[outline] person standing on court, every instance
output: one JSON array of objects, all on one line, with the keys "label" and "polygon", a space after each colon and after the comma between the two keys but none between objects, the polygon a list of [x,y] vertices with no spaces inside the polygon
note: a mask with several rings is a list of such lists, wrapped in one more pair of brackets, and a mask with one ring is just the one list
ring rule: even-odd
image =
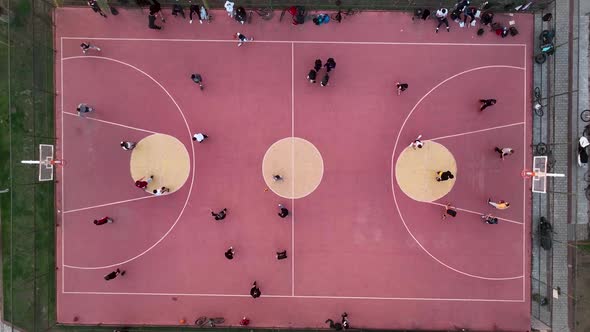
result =
[{"label": "person standing on court", "polygon": [[450,29],[447,17],[448,14],[448,10],[445,8],[440,8],[436,13],[436,17],[438,21],[438,25],[435,31],[437,34],[438,32],[440,27],[443,23],[446,25],[446,29],[449,33],[450,31]]},{"label": "person standing on court", "polygon": [[488,107],[492,106],[496,104],[496,100],[494,99],[480,99],[481,106],[480,107],[480,111],[482,111]]},{"label": "person standing on court", "polygon": [[456,217],[457,213],[455,208],[450,204],[446,204],[444,208],[444,211],[442,217],[443,221],[447,216]]},{"label": "person standing on court", "polygon": [[88,0],[87,3],[90,8],[95,12],[100,14],[102,17],[107,18],[107,15],[102,12],[102,11],[98,4],[96,0]]},{"label": "person standing on court", "polygon": [[321,86],[324,87],[328,85],[329,81],[329,75],[330,74],[326,73],[323,78],[321,82],[320,83]]},{"label": "person standing on court", "polygon": [[124,150],[132,150],[136,147],[136,143],[135,142],[127,141],[122,141],[120,144],[121,148]]},{"label": "person standing on court", "polygon": [[307,77],[310,83],[316,83],[316,77],[317,73],[316,70],[312,69],[311,69],[308,74]]},{"label": "person standing on court", "polygon": [[397,82],[396,84],[395,82],[396,91],[397,89],[397,94],[398,96],[402,94],[402,92],[407,90],[409,85],[407,84],[409,83],[403,83]]},{"label": "person standing on court", "polygon": [[144,180],[144,177],[143,177],[135,182],[135,186],[146,191],[148,184],[152,182],[154,177],[152,174],[150,177]]},{"label": "person standing on court", "polygon": [[494,217],[490,214],[486,214],[488,215],[482,215],[481,217],[487,225],[488,224],[498,224],[498,218],[496,217]]},{"label": "person standing on court", "polygon": [[414,150],[423,148],[424,143],[419,139],[423,136],[421,135],[419,135],[410,145]]},{"label": "person standing on court", "polygon": [[250,294],[253,298],[257,298],[261,296],[261,292],[257,285],[257,283],[258,282],[254,281],[251,288],[250,293]]},{"label": "person standing on court", "polygon": [[213,210],[210,210],[211,214],[217,222],[218,221],[225,219],[227,212],[227,208],[225,208],[221,210],[221,211],[217,213],[213,212]]},{"label": "person standing on court", "polygon": [[204,140],[208,138],[209,137],[205,134],[201,133],[196,133],[192,138],[193,141],[197,141],[198,143],[202,143]]},{"label": "person standing on court", "polygon": [[201,90],[205,89],[204,88],[202,76],[198,73],[195,73],[191,75],[191,78],[194,83],[199,85],[200,89]]},{"label": "person standing on court", "polygon": [[279,209],[279,213],[278,214],[281,218],[285,218],[286,217],[289,215],[289,210],[282,205],[283,204],[278,204]]},{"label": "person standing on court", "polygon": [[121,271],[118,267],[116,270],[104,276],[104,279],[107,281],[109,281],[116,278],[119,275],[123,276],[127,273],[126,272],[125,270]]},{"label": "person standing on court", "polygon": [[322,63],[321,59],[316,59],[314,65],[314,69],[316,72],[320,72],[319,71],[322,67]]},{"label": "person standing on court", "polygon": [[329,58],[326,62],[324,66],[326,67],[326,71],[329,72],[336,67],[336,63],[334,59],[333,58]]},{"label": "person standing on court", "polygon": [[151,29],[161,30],[163,28],[155,24],[156,20],[156,16],[154,13],[150,12],[148,16],[148,27]]},{"label": "person standing on court", "polygon": [[278,260],[286,259],[287,257],[287,252],[286,250],[282,250],[284,251],[276,252],[277,261]]},{"label": "person standing on court", "polygon": [[102,218],[97,220],[97,219],[94,220],[94,224],[97,225],[103,225],[109,223],[113,223],[113,219],[107,216],[106,216]]},{"label": "person standing on court", "polygon": [[83,54],[86,54],[88,50],[92,49],[93,50],[98,51],[98,52],[102,50],[98,47],[89,43],[85,42],[84,42],[80,44],[80,46],[82,50]]},{"label": "person standing on court", "polygon": [[494,150],[500,154],[500,157],[503,161],[505,157],[506,156],[510,155],[514,153],[514,150],[511,148],[503,148],[495,147]]},{"label": "person standing on court", "polygon": [[229,260],[232,260],[234,257],[235,252],[233,248],[233,247],[230,246],[228,250],[224,253],[225,257]]},{"label": "person standing on court", "polygon": [[493,202],[490,197],[488,200],[488,204],[494,207],[499,210],[505,210],[509,208],[511,204],[505,201],[501,200],[498,202]]},{"label": "person standing on court", "polygon": [[156,0],[150,0],[154,2],[149,7],[150,14],[152,14],[155,16],[159,15],[161,19],[162,23],[165,23],[165,19],[162,11],[161,10],[161,4]]},{"label": "person standing on court", "polygon": [[94,108],[93,108],[88,105],[84,103],[82,103],[77,106],[77,111],[79,116],[85,116],[86,114],[94,111]]},{"label": "person standing on court", "polygon": [[449,180],[454,178],[454,175],[451,173],[453,172],[446,170],[448,171],[441,171],[437,172],[436,179],[436,181],[440,182]]}]

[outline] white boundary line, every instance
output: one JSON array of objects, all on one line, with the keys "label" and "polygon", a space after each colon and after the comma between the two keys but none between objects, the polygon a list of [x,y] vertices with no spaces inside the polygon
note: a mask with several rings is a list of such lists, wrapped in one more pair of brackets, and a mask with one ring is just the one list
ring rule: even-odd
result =
[{"label": "white boundary line", "polygon": [[[311,299],[329,299],[352,300],[393,300],[416,301],[437,301],[460,302],[500,302],[519,303],[524,301],[514,299],[484,299],[440,298],[422,298],[400,297],[375,297],[363,296],[359,297],[347,296],[312,296],[300,295],[296,296],[286,295],[264,295],[263,293],[262,298],[288,298]],[[146,296],[180,296],[203,297],[226,297],[249,298],[251,295],[239,294],[206,294],[184,293],[149,293],[139,292],[135,293],[125,292],[75,292],[66,292],[66,294],[95,295],[123,295]]]},{"label": "white boundary line", "polygon": [[294,43],[291,43],[291,60],[292,64],[291,69],[292,69],[291,92],[291,122],[292,162],[292,192],[291,207],[292,211],[291,222],[291,295],[294,296],[295,294],[295,227],[295,201],[294,197],[295,193],[295,182],[294,178],[295,174],[295,153],[294,148],[295,144],[294,140],[295,134],[295,119],[294,112],[295,114],[294,87]]},{"label": "white boundary line", "polygon": [[81,208],[64,211],[61,212],[64,214],[71,213],[97,208],[125,203],[152,198],[157,197],[159,196],[152,195],[148,195],[150,196],[146,196],[130,199],[118,201],[97,205]]},{"label": "white boundary line", "polygon": [[525,71],[525,68],[512,66],[500,65],[489,65],[469,69],[453,75],[445,79],[436,85],[423,96],[417,102],[406,117],[399,130],[394,146],[391,159],[391,183],[392,193],[397,212],[406,230],[418,246],[428,255],[434,260],[443,266],[457,273],[470,277],[486,280],[502,281],[503,280],[512,280],[522,278],[524,279],[524,275],[507,277],[486,277],[465,272],[455,268],[445,263],[427,250],[411,231],[402,214],[395,192],[395,174],[394,176],[395,155],[401,134],[406,124],[418,106],[426,98],[435,90],[447,82],[459,76],[479,70],[493,68],[507,68],[521,70]]},{"label": "white boundary line", "polygon": [[[521,47],[526,45],[524,44],[507,44],[461,43],[429,43],[407,42],[366,42],[344,41],[307,41],[285,40],[255,40],[254,43],[268,43],[291,44],[332,44],[355,45],[405,45],[428,46],[482,46],[505,47]],[[156,38],[132,38],[92,37],[71,37],[62,37],[62,39],[87,40],[129,41],[149,41],[172,42],[208,42],[231,43],[235,43],[235,40],[231,39],[170,39],[164,38],[160,39]]]},{"label": "white boundary line", "polygon": [[[63,46],[63,37],[60,40],[60,70],[61,74],[60,81],[61,89],[60,93],[61,99],[61,156],[62,161],[64,158],[64,90],[63,86],[64,78],[63,80],[64,75]],[[62,250],[61,264],[62,286],[62,294],[65,290],[65,223],[65,216],[62,212],[61,217],[61,242]],[[64,183],[65,178],[64,167],[61,167],[61,184],[62,188],[61,193],[61,204],[62,211],[65,207],[65,190]]]},{"label": "white boundary line", "polygon": [[[194,145],[191,140],[190,144],[192,156],[192,174],[189,188],[187,196],[183,206],[175,221],[162,237],[152,245],[139,254],[124,261],[113,264],[102,266],[93,266],[95,267],[67,265],[63,262],[65,257],[62,252],[62,275],[63,273],[64,267],[83,270],[91,270],[104,269],[122,265],[132,261],[142,256],[153,249],[167,237],[175,227],[181,218],[187,206],[190,199],[195,180],[195,168],[196,170]],[[67,59],[92,58],[110,61],[124,65],[137,71],[150,79],[163,90],[174,104],[179,112],[185,124],[188,134],[186,137],[191,137],[192,133],[182,110],[176,101],[162,84],[146,72],[128,63],[119,60],[106,57],[92,56],[77,56],[66,58]],[[63,223],[62,226],[62,251],[64,250],[63,239],[65,238],[63,232]],[[63,61],[64,59],[62,55],[62,72],[63,70]],[[62,119],[63,117],[63,103],[62,105]],[[62,146],[63,144],[63,131],[62,133]],[[63,36],[62,38],[62,48],[63,46]],[[63,84],[63,74],[62,76],[62,86]],[[62,99],[63,97],[63,88],[62,90]],[[63,123],[62,125],[62,132],[63,130]]]},{"label": "white boundary line", "polygon": [[[525,124],[523,132],[523,145],[525,153],[523,155],[523,170],[526,169],[527,146],[526,137],[526,132],[527,128],[526,124],[527,120],[527,57],[527,49],[525,43],[524,54],[524,64],[523,93],[524,93],[523,100],[523,120]],[[526,179],[523,178],[523,219],[522,230],[523,260],[522,264],[523,268],[522,273],[524,277],[526,274],[526,258],[525,260],[526,252],[526,201]],[[523,278],[522,295],[522,301],[525,302],[526,286],[526,278]]]},{"label": "white boundary line", "polygon": [[[157,132],[149,131],[151,130],[142,129],[135,127],[125,125],[118,123],[108,121],[89,117],[84,117],[85,120],[90,120],[104,123],[112,125],[121,127],[135,130],[152,134],[158,134]],[[63,114],[66,114],[72,116],[79,117],[77,114],[68,112],[63,112]]]},{"label": "white boundary line", "polygon": [[[286,298],[333,299],[394,300],[433,301],[488,302],[524,302],[524,287],[525,283],[524,274],[519,277],[504,279],[496,279],[492,278],[491,280],[507,280],[519,278],[523,278],[523,300],[474,299],[427,298],[382,297],[348,297],[326,296],[304,296],[264,295],[268,297]],[[524,83],[526,91],[526,44],[472,44],[450,43],[415,43],[393,42],[329,42],[307,41],[262,41],[258,40],[257,42],[278,43],[291,43],[293,51],[294,44],[298,43],[305,44],[340,44],[363,45],[407,45],[430,46],[525,46],[525,81]],[[248,295],[208,294],[183,294],[161,293],[122,293],[100,292],[66,292],[64,278],[64,246],[63,213],[62,215],[62,293],[69,294],[121,295],[170,295],[193,296],[243,297],[248,297]],[[63,39],[83,39],[106,40],[145,41],[181,41],[188,42],[192,41],[229,42],[235,42],[232,40],[210,40],[178,39],[104,38],[72,37],[61,37],[61,83],[62,89],[61,93],[62,105],[62,138],[63,136],[63,61]],[[168,95],[176,105],[180,112],[190,133],[190,129],[184,115],[175,101],[165,88],[146,73],[129,64],[121,62],[143,73],[159,85]],[[192,147],[193,175],[187,201],[190,197],[194,181],[195,165],[194,147]],[[129,260],[130,261],[144,254],[164,239],[169,232],[173,229],[176,222],[171,228],[160,240],[147,250],[141,254]],[[392,157],[392,166],[394,156],[401,132],[409,116],[405,120],[398,134]],[[511,67],[521,69],[521,67],[505,66],[486,66],[466,71],[468,72],[474,70],[492,67]],[[411,114],[419,103],[431,92],[438,87],[438,85],[422,97],[410,113]],[[392,173],[392,191],[395,203],[398,208],[398,212],[401,216],[393,188],[393,171]],[[62,167],[62,205],[64,195],[63,186],[64,172]],[[292,119],[294,119],[294,100],[292,100]],[[416,240],[407,227],[404,222],[406,229],[410,234]],[[71,267],[82,269],[98,269],[96,268],[87,268]],[[294,134],[294,123],[292,120],[292,131]],[[525,259],[523,250],[523,272]],[[108,58],[102,58],[118,62],[120,61]],[[525,239],[524,228],[523,222],[523,239]],[[62,160],[63,158],[63,139],[62,141]],[[453,78],[464,73],[453,75]],[[102,268],[111,267],[116,265],[101,267]],[[526,133],[524,133],[525,141],[526,144]],[[292,230],[294,229],[294,223],[292,223]],[[294,283],[292,283],[292,292],[294,287]],[[292,232],[292,240],[295,234]],[[416,241],[420,246],[424,249],[420,243]],[[294,65],[292,60],[292,71]],[[91,56],[85,56],[86,59]],[[525,245],[523,241],[523,249]],[[446,82],[446,80],[439,84]],[[186,206],[186,202],[183,210]]]},{"label": "white boundary line", "polygon": [[516,122],[518,123],[513,123],[511,124],[493,127],[478,130],[472,131],[456,134],[427,139],[427,140],[434,141],[443,139],[450,138],[467,135],[477,133],[489,131],[504,128],[515,126],[523,125],[524,124],[526,128],[526,123],[524,122]]},{"label": "white boundary line", "polygon": [[[469,213],[478,215],[480,216],[486,214],[466,209],[459,208],[455,206],[452,206],[457,210]],[[508,219],[502,218],[495,216],[493,216],[500,220],[505,221],[509,223],[520,225],[521,225],[524,223]],[[425,203],[441,206],[441,207],[445,207],[447,205],[436,202],[422,202]]]}]

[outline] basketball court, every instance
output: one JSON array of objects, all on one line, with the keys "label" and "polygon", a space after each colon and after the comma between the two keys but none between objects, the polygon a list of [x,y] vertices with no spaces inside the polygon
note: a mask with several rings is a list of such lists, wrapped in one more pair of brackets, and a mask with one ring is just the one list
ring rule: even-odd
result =
[{"label": "basketball court", "polygon": [[[520,35],[503,39],[489,32],[477,38],[474,27],[434,33],[435,22],[413,22],[409,14],[394,12],[363,12],[338,24],[293,26],[286,20],[240,25],[218,11],[212,24],[188,24],[188,20],[169,16],[162,31],[148,30],[145,12],[120,10],[120,15],[104,19],[87,8],[61,8],[56,11],[57,142],[55,156],[66,163],[57,170],[58,246],[57,320],[63,324],[164,325],[192,324],[198,316],[224,317],[226,326],[236,326],[245,315],[254,327],[293,328],[326,328],[325,320],[347,311],[352,328],[413,329],[529,330],[530,324],[530,223],[531,181],[522,177],[523,168],[542,172],[542,163],[532,166],[531,139],[532,16],[516,15]],[[316,58],[338,62],[327,87],[309,83],[305,77]],[[172,192],[158,197],[134,187],[134,180],[155,175],[149,190],[167,185]],[[510,201],[510,208],[499,212],[487,204],[488,199]],[[80,118],[75,111],[79,103],[91,104],[97,111]],[[458,208],[457,218],[440,218],[447,202]],[[78,44],[87,41],[103,49],[83,55]],[[255,40],[240,47],[232,36],[239,31]],[[437,183],[435,172],[451,170],[456,178]],[[227,218],[217,223],[209,211],[228,208]],[[499,103],[481,112],[479,99],[496,98]],[[516,153],[501,160],[495,147],[512,147]],[[257,281],[263,296],[254,300],[249,294],[252,281]],[[480,216],[491,213],[500,219],[497,225],[484,224]],[[119,267],[127,273],[108,282],[103,277]],[[92,220],[108,215],[115,223],[96,227]],[[204,91],[190,80],[192,72],[203,75]],[[133,151],[123,151],[118,144],[122,141],[139,142]],[[278,203],[291,210],[288,218],[277,217]],[[191,136],[201,131],[210,137],[202,143],[193,142]],[[408,147],[417,136],[422,134],[423,150]],[[397,96],[395,82],[409,83],[409,89]],[[230,245],[237,251],[233,261],[223,256]],[[276,260],[275,252],[287,249],[288,259]],[[278,173],[284,181],[271,180]]]}]

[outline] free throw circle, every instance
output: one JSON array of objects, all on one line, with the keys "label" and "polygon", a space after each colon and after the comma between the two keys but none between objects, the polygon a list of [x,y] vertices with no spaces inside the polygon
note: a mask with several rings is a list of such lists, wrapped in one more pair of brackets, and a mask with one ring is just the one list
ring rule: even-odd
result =
[{"label": "free throw circle", "polygon": [[172,136],[163,134],[154,134],[141,139],[132,151],[130,165],[131,175],[134,181],[144,178],[148,178],[153,175],[154,177],[153,181],[149,183],[147,190],[150,191],[163,186],[169,188],[171,193],[181,188],[187,180],[189,174],[190,168],[189,154],[185,147],[179,140]]},{"label": "free throw circle", "polygon": [[[324,166],[322,157],[318,149],[311,143],[304,139],[296,137],[287,137],[276,142],[269,147],[263,159],[262,168],[263,177],[266,184],[270,189],[278,195],[285,198],[302,198],[312,193],[319,185],[323,176]],[[274,175],[282,176],[282,180],[276,181],[273,178]]]},{"label": "free throw circle", "polygon": [[451,152],[441,144],[431,141],[427,141],[421,149],[414,149],[411,147],[406,147],[401,153],[396,163],[395,173],[397,182],[401,190],[412,199],[424,202],[431,202],[439,199],[450,192],[455,183],[455,179],[440,182],[436,181],[436,173],[439,171],[451,171],[456,178],[457,174],[457,167],[456,162]]}]

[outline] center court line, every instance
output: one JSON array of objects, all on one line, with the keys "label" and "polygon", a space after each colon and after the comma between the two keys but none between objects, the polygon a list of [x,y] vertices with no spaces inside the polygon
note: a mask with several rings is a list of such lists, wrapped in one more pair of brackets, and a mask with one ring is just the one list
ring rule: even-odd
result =
[{"label": "center court line", "polygon": [[92,206],[65,211],[61,212],[64,214],[81,211],[97,208],[113,205],[121,204],[140,200],[152,198],[157,197],[156,195],[149,195],[151,196],[147,196],[136,198],[125,200],[108,203],[99,205]]},{"label": "center court line", "polygon": [[[354,45],[406,45],[429,46],[472,46],[513,47],[525,47],[527,44],[505,44],[465,43],[432,43],[410,42],[373,42],[351,41],[306,41],[284,40],[254,40],[253,43],[265,43],[288,44],[331,44]],[[207,42],[230,43],[235,43],[235,40],[231,39],[170,39],[164,38],[160,39],[156,38],[146,38],[102,37],[77,37],[71,36],[69,37],[61,37],[62,39],[85,40],[131,41],[150,41],[173,42]]]},{"label": "center court line", "polygon": [[435,141],[437,140],[449,138],[461,136],[477,133],[488,131],[505,128],[514,126],[525,125],[525,122],[516,122],[518,123],[514,123],[506,125],[499,126],[488,128],[472,131],[461,133],[450,135],[433,138],[427,139],[425,140]]},{"label": "center court line", "polygon": [[[359,296],[324,296],[302,295],[295,296],[291,295],[263,295],[260,297],[273,298],[288,298],[311,299],[331,299],[354,300],[395,300],[418,301],[437,301],[468,302],[506,302],[517,303],[524,302],[523,300],[507,299],[489,299],[467,298],[422,298],[400,297],[381,297]],[[243,294],[205,294],[183,293],[155,293],[139,292],[135,293],[123,292],[87,292],[69,291],[63,293],[68,294],[93,295],[124,295],[147,296],[179,296],[202,297],[226,297],[249,298],[251,295]]]},{"label": "center court line", "polygon": [[294,45],[295,44],[291,43],[291,60],[292,64],[291,69],[292,69],[291,92],[291,118],[292,156],[292,188],[291,211],[291,278],[291,295],[294,296],[295,294],[295,278],[294,280],[295,272],[294,274],[295,265],[294,261],[295,245],[294,240],[295,242],[295,214],[294,210],[295,200],[294,196],[295,182],[294,176],[295,172],[295,165],[294,136],[295,132],[294,102],[295,104],[294,97]]},{"label": "center court line", "polygon": [[[468,213],[475,214],[480,216],[484,214],[482,213],[466,209],[464,209],[453,206],[455,208],[460,211],[466,212]],[[495,216],[496,217],[500,220],[515,224],[521,225],[524,223],[516,221],[508,219],[502,218]],[[425,203],[441,206],[441,207],[445,207],[447,205],[435,202],[422,202]]]},{"label": "center court line", "polygon": [[[159,134],[156,132],[152,131],[135,127],[131,126],[129,126],[118,123],[108,121],[89,117],[84,117],[84,119],[93,120],[91,121],[96,121],[112,125],[121,127],[135,130],[149,133],[154,134]],[[63,114],[67,114],[67,115],[79,117],[79,115],[75,113],[67,112],[64,111]]]}]

